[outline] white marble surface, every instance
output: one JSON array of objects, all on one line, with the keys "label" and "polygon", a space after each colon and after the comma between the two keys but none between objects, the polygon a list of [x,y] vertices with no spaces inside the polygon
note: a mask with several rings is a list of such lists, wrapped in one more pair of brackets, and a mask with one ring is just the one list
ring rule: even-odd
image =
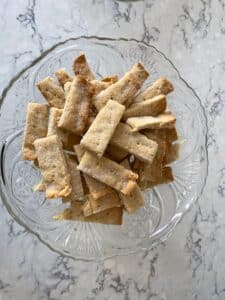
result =
[{"label": "white marble surface", "polygon": [[135,38],[152,44],[165,53],[177,67],[184,78],[198,93],[207,112],[209,128],[208,148],[210,164],[207,185],[201,198],[175,230],[173,235],[165,244],[150,252],[111,259],[101,263],[75,261],[58,255],[52,252],[11,218],[5,208],[0,203],[0,300],[16,299],[21,300],[32,299],[88,299],[113,299],[124,300],[149,299],[160,300],[171,299],[206,300],[225,299],[225,156],[224,152],[225,100],[225,0],[166,0],[132,1],[100,0],[68,0],[64,1],[44,0],[0,0],[0,55],[1,59],[0,78],[0,87],[1,93],[12,77],[49,47],[65,39],[81,35],[98,35],[108,37],[118,37]]}]

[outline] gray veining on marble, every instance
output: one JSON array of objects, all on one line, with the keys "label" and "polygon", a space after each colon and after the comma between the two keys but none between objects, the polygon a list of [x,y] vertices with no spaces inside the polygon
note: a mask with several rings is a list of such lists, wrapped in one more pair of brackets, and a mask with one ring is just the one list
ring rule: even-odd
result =
[{"label": "gray veining on marble", "polygon": [[11,218],[4,207],[0,203],[0,300],[19,299],[23,300],[30,299],[76,299],[87,300],[100,299],[125,300],[147,299],[160,300],[171,299],[206,300],[225,299],[225,156],[224,152],[225,144],[224,133],[225,117],[225,0],[170,0],[128,1],[106,0],[69,0],[65,1],[43,0],[0,0],[0,43],[1,47],[0,92],[6,87],[11,78],[47,49],[57,43],[68,38],[83,35],[95,35],[109,37],[119,37],[134,38],[152,44],[167,55],[179,70],[180,74],[196,91],[202,100],[207,114],[209,127],[208,146],[210,164],[207,185],[201,198],[177,227],[172,237],[163,245],[152,251],[124,257],[113,258],[101,263],[75,261],[52,252]]}]

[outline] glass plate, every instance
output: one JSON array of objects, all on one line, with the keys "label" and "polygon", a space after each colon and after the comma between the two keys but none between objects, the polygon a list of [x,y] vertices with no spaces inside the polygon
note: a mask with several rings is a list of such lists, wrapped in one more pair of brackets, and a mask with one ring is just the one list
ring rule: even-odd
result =
[{"label": "glass plate", "polygon": [[[39,237],[41,241],[52,249],[70,257],[89,260],[98,260],[117,255],[122,255],[150,248],[163,241],[169,236],[175,226],[200,195],[205,183],[207,172],[206,134],[207,130],[205,114],[199,99],[191,88],[185,83],[172,63],[160,52],[155,48],[134,40],[128,40],[122,39],[116,40],[101,38],[87,38],[83,37],[65,41],[51,48],[13,79],[3,93],[0,112],[1,171],[1,196],[10,213],[17,221]],[[124,214],[123,226],[118,226],[66,221],[55,221],[51,218],[66,207],[59,199],[46,201],[42,193],[33,192],[33,186],[40,180],[40,172],[30,162],[21,160],[21,145],[27,104],[32,101],[39,102],[45,102],[35,85],[38,81],[47,76],[54,76],[54,71],[64,66],[72,74],[71,67],[73,60],[80,52],[84,52],[94,72],[100,77],[115,74],[122,76],[135,62],[142,62],[151,74],[143,88],[149,85],[160,76],[166,76],[174,85],[175,91],[168,98],[168,107],[173,111],[177,118],[177,126],[181,145],[180,156],[179,160],[172,164],[175,181],[169,184],[158,186],[144,193],[145,206],[133,215]]]}]

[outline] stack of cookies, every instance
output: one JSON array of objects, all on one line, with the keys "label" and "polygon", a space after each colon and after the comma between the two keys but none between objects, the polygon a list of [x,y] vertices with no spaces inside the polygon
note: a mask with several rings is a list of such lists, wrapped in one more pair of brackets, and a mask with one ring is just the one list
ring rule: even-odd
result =
[{"label": "stack of cookies", "polygon": [[42,173],[42,180],[34,188],[36,192],[45,192],[46,199],[60,198],[70,206],[53,218],[57,220],[70,220],[108,224],[121,225],[123,212],[134,213],[144,205],[142,191],[163,183],[168,183],[173,180],[172,168],[168,165],[177,159],[179,148],[177,132],[175,127],[176,119],[172,113],[166,110],[167,106],[166,95],[173,91],[173,86],[166,78],[160,78],[143,91],[139,91],[149,74],[141,63],[136,64],[120,79],[115,75],[110,76],[97,80],[87,63],[86,56],[82,54],[74,60],[73,67],[74,75],[70,76],[64,68],[54,72],[58,82],[49,76],[37,84],[38,89],[46,100],[48,104],[32,103],[28,104],[22,151],[24,160],[32,160]]}]

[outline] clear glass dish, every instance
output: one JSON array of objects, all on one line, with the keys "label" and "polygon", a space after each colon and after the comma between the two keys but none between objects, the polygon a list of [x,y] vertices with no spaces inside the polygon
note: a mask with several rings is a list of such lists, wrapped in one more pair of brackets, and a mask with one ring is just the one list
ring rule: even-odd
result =
[{"label": "clear glass dish", "polygon": [[[199,99],[194,92],[180,76],[176,68],[163,54],[153,47],[137,41],[121,39],[117,40],[101,38],[82,38],[70,39],[51,48],[13,79],[3,93],[0,111],[1,174],[0,182],[1,188],[1,196],[11,215],[21,224],[39,237],[41,241],[57,252],[75,258],[89,260],[98,260],[117,255],[123,255],[145,249],[149,249],[168,238],[175,226],[199,197],[204,186],[207,174],[207,162],[206,141],[207,128],[204,110]],[[123,75],[132,64],[141,61],[152,74],[144,85],[147,86],[159,76],[165,76],[174,84],[175,90],[168,98],[168,106],[175,114],[177,118],[177,126],[181,145],[180,158],[172,165],[175,181],[169,184],[158,186],[144,193],[145,201],[145,206],[133,215],[124,214],[123,226],[105,225],[66,221],[54,221],[51,217],[66,207],[59,199],[46,201],[42,193],[33,192],[33,186],[40,180],[40,173],[30,162],[21,160],[21,144],[27,103],[31,101],[45,102],[34,85],[41,79],[47,76],[53,76],[55,70],[63,66],[70,72],[73,58],[81,52],[85,52],[92,68],[98,77],[113,74]]]}]

